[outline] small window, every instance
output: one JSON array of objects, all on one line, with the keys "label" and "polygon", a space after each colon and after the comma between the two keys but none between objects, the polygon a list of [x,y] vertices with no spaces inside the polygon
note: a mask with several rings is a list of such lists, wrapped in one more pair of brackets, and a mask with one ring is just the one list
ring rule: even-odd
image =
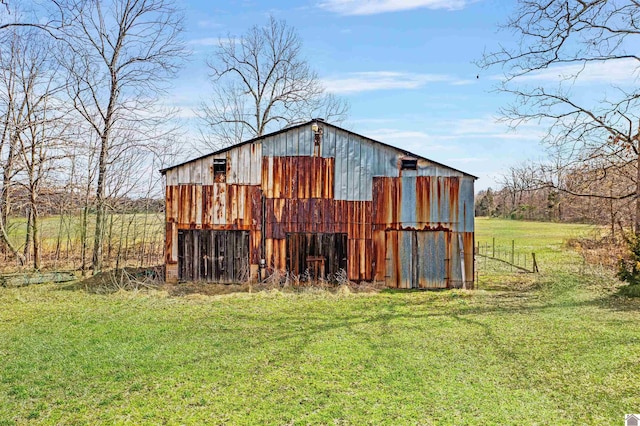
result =
[{"label": "small window", "polygon": [[417,170],[417,159],[413,158],[403,158],[401,161],[401,169],[404,170]]},{"label": "small window", "polygon": [[227,164],[226,159],[214,159],[213,165],[214,179],[215,182],[226,182],[226,176]]}]

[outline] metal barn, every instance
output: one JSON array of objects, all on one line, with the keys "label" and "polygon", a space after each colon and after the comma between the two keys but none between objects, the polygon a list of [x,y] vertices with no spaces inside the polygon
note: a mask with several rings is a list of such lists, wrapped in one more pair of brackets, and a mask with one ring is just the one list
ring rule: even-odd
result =
[{"label": "metal barn", "polygon": [[253,139],[163,170],[166,180],[166,280],[173,281],[237,282],[264,278],[275,271],[285,271],[307,278],[333,279],[339,273],[353,281],[378,281],[394,288],[433,288],[472,287],[474,274],[474,176],[317,119]]}]

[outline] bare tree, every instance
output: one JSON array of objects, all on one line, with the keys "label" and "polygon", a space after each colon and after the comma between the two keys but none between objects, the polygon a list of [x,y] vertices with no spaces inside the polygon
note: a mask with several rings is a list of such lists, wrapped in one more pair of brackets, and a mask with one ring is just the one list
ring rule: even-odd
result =
[{"label": "bare tree", "polygon": [[[65,40],[62,36],[61,30],[73,20],[73,16],[67,13],[67,0],[49,0],[42,2],[33,2],[30,9],[22,2],[4,0],[0,2],[0,31],[15,29],[20,29],[35,30],[58,40]],[[44,15],[48,18],[43,19]]]},{"label": "bare tree", "polygon": [[212,72],[213,88],[212,99],[201,104],[199,115],[206,125],[203,131],[203,141],[209,148],[216,149],[239,142],[245,139],[260,136],[270,131],[289,126],[319,116],[336,121],[345,120],[349,107],[344,101],[326,93],[316,73],[312,70],[302,54],[302,43],[296,31],[284,22],[271,17],[266,27],[254,26],[240,38],[229,37],[220,40],[212,59],[208,64]]},{"label": "bare tree", "polygon": [[107,3],[97,0],[78,0],[69,6],[68,13],[76,18],[64,30],[71,49],[63,60],[69,76],[70,92],[75,108],[98,139],[97,172],[95,195],[96,214],[93,253],[92,257],[94,272],[102,268],[102,253],[106,219],[106,203],[105,198],[111,165],[125,156],[128,149],[144,145],[151,148],[160,127],[166,117],[159,115],[159,96],[166,88],[165,83],[178,69],[179,61],[184,55],[183,45],[179,39],[181,28],[181,15],[173,6],[171,0],[117,0]]},{"label": "bare tree", "polygon": [[39,220],[41,188],[52,184],[52,172],[57,168],[57,161],[65,157],[64,144],[69,121],[64,118],[68,114],[61,99],[57,97],[64,90],[64,82],[57,78],[57,66],[51,55],[51,45],[47,40],[32,33],[25,37],[21,47],[22,56],[16,72],[24,99],[25,125],[16,129],[18,161],[22,170],[19,182],[27,194],[27,230],[25,238],[24,256],[28,258],[33,250],[33,268],[40,269],[40,225]]},{"label": "bare tree", "polygon": [[16,71],[20,62],[20,39],[16,31],[9,34],[3,34],[2,43],[5,47],[0,53],[0,106],[2,117],[2,127],[0,137],[0,159],[2,171],[2,180],[0,184],[0,240],[18,259],[24,265],[24,256],[19,252],[19,248],[9,237],[9,223],[12,207],[12,194],[15,184],[15,177],[19,171],[16,164],[18,139],[17,129],[23,126],[24,118],[25,100],[23,95],[20,91],[20,83]]},{"label": "bare tree", "polygon": [[[590,66],[607,64],[614,67],[632,64],[635,71],[629,71],[630,80],[640,67],[637,45],[640,41],[640,3],[636,0],[520,0],[515,13],[504,27],[514,33],[519,43],[513,48],[501,48],[484,56],[480,63],[484,67],[501,66],[505,73],[500,89],[515,96],[513,104],[503,110],[504,116],[513,126],[531,120],[549,124],[549,131],[544,142],[562,151],[567,161],[564,166],[570,169],[589,163],[589,170],[599,169],[601,178],[616,170],[625,175],[633,168],[633,186],[630,192],[624,191],[625,185],[615,187],[622,192],[605,194],[601,191],[572,191],[565,180],[547,183],[575,196],[596,197],[606,199],[635,198],[634,228],[636,233],[640,233],[640,116],[639,112],[640,94],[637,84],[610,86],[602,89],[598,100],[576,93],[575,85]],[[555,87],[535,83],[537,77],[543,72],[561,74]],[[598,88],[592,86],[589,91],[593,94]]]}]

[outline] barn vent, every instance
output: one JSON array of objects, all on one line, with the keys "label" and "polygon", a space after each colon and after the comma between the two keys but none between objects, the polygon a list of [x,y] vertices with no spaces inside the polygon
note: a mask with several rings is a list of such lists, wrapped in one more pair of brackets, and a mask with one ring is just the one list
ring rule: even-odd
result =
[{"label": "barn vent", "polygon": [[417,159],[415,158],[404,158],[402,159],[401,160],[401,169],[404,170],[417,170]]},{"label": "barn vent", "polygon": [[214,159],[213,163],[214,181],[217,182],[226,182],[226,176],[227,164],[226,159]]}]

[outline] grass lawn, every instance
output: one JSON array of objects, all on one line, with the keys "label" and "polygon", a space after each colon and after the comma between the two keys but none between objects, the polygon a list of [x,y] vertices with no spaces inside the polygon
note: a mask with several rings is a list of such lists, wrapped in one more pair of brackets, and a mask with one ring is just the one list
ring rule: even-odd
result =
[{"label": "grass lawn", "polygon": [[541,275],[510,274],[511,285],[494,278],[507,275],[500,265],[482,264],[480,291],[402,292],[335,294],[322,291],[295,293],[273,292],[219,296],[191,296],[172,298],[161,292],[119,293],[108,296],[89,294],[72,286],[44,285],[15,289],[0,288],[0,425],[35,423],[52,424],[411,424],[622,424],[625,413],[640,412],[640,301],[618,297],[613,276],[580,267],[580,257],[563,249],[563,240],[590,230],[586,227],[497,220],[477,220],[479,242],[496,234],[524,240],[540,253]]}]

